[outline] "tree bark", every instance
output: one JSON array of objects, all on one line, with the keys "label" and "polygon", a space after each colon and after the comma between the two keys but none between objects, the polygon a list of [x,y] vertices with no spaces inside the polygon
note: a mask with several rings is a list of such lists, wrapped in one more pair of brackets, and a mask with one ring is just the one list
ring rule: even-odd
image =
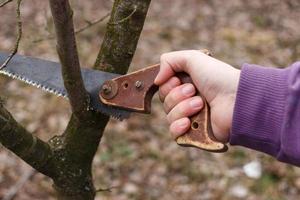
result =
[{"label": "tree bark", "polygon": [[[65,85],[73,112],[67,127],[63,134],[52,138],[46,143],[34,136],[14,120],[10,113],[5,109],[0,98],[0,143],[9,149],[38,171],[50,177],[54,182],[54,187],[57,192],[57,196],[59,200],[93,200],[96,194],[96,190],[93,181],[91,169],[92,163],[109,117],[97,112],[88,109],[89,99],[82,80],[74,32],[73,19],[73,13],[68,0],[49,0],[56,30],[57,46],[58,53],[62,66],[62,73]],[[105,36],[94,66],[95,69],[122,74],[126,73],[133,57],[146,16],[150,2],[150,0],[115,0]]]},{"label": "tree bark", "polygon": [[126,73],[129,67],[133,57],[145,20],[147,13],[151,0],[115,0],[110,19],[107,25],[107,28],[103,42],[95,63],[93,68],[109,72],[124,74]]},{"label": "tree bark", "polygon": [[[110,118],[102,114],[90,111],[79,118],[73,113],[67,128],[64,134],[55,138],[61,145],[60,149],[54,146],[54,154],[56,166],[60,166],[56,177],[53,178],[58,195],[59,200],[87,200],[94,199],[96,190],[93,184],[91,170],[92,162],[103,134],[104,129]],[[140,34],[142,30],[150,2],[150,0],[115,0],[110,19],[107,26],[107,30],[100,50],[94,68],[115,73],[125,74],[128,69],[135,51]],[[63,156],[64,162],[61,161]]]},{"label": "tree bark", "polygon": [[73,112],[77,117],[81,117],[87,110],[89,105],[89,101],[88,94],[84,86],[83,80],[81,74],[76,42],[73,21],[73,12],[71,8],[68,0],[49,0],[54,23],[55,27],[57,42],[57,51],[62,67],[62,75],[64,80],[64,84],[67,91],[70,102]]},{"label": "tree bark", "polygon": [[30,133],[24,128],[19,124],[18,124],[9,112],[5,109],[3,105],[0,100],[0,141],[2,145],[8,149],[13,152],[22,159],[38,171],[48,176],[51,176],[51,170],[53,166],[51,165],[52,151],[49,145]]}]

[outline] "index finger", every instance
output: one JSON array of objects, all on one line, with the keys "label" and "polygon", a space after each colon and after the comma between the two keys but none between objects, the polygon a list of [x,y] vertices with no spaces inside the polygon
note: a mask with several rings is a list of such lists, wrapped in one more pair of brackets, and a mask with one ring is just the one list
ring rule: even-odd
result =
[{"label": "index finger", "polygon": [[162,55],[160,59],[160,70],[154,82],[157,85],[161,85],[164,83],[173,76],[174,76],[176,72],[178,72],[185,71],[188,51],[174,51],[176,52],[172,52],[163,54]]}]

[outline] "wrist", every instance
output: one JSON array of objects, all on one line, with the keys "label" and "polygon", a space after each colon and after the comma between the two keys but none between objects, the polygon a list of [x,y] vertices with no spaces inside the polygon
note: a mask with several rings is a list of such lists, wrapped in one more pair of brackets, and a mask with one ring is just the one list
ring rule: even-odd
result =
[{"label": "wrist", "polygon": [[236,101],[239,82],[240,76],[240,70],[236,69],[234,69],[232,74],[228,78],[229,82],[225,83],[227,87],[222,91],[221,90],[211,105],[212,116],[212,124],[214,135],[217,141],[224,143],[228,143],[229,142],[230,134],[232,126],[234,111],[235,103]]}]

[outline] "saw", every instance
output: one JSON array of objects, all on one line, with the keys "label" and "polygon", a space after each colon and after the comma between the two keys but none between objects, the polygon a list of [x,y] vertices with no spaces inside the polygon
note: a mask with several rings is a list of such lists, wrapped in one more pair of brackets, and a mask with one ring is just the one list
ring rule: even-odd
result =
[{"label": "saw", "polygon": [[[82,68],[81,72],[86,89],[90,96],[91,104],[91,108],[97,112],[100,112],[120,120],[128,118],[132,112],[149,114],[151,111],[151,103],[153,95],[157,92],[158,86],[154,84],[154,80],[159,71],[159,63],[128,74],[122,75],[95,70]],[[61,71],[61,66],[59,63],[41,59],[19,55],[15,55],[9,63],[9,64],[0,70],[0,73],[19,80],[59,96],[68,98],[67,92],[64,86]],[[204,97],[198,91],[197,95],[200,95],[204,100],[204,107],[200,112],[190,117],[191,123],[190,129],[183,135],[177,138],[176,141],[179,145],[194,147],[213,152],[222,152],[227,151],[227,145],[216,141],[212,131],[210,119],[210,108]],[[193,83],[187,74],[181,72],[176,74],[183,83]],[[0,53],[0,63],[3,63],[10,54],[5,53]]]}]

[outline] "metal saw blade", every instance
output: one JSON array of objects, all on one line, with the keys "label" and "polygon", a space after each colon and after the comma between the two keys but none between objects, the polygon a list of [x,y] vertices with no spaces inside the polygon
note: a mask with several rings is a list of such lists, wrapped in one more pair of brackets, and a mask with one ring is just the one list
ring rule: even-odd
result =
[{"label": "metal saw blade", "polygon": [[[15,55],[12,59],[7,66],[0,70],[0,73],[8,76],[22,81],[28,84],[42,89],[46,91],[54,94],[58,96],[62,96],[68,98],[67,92],[64,85],[61,73],[61,66],[59,63],[41,59],[19,55]],[[91,101],[91,105],[92,109],[121,120],[129,117],[131,111],[123,110],[114,107],[108,106],[102,103],[99,97],[99,92],[102,84],[107,80],[120,76],[121,75],[95,70],[82,68],[81,71],[84,83],[86,88],[90,95]],[[7,58],[10,55],[6,53],[0,53],[0,63],[3,63]]]}]

